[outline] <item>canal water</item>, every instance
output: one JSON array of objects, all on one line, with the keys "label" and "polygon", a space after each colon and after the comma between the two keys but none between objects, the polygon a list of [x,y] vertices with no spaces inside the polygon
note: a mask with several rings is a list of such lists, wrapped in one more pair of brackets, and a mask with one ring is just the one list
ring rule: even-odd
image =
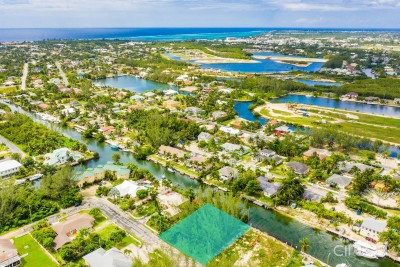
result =
[{"label": "canal water", "polygon": [[358,112],[389,116],[396,117],[400,118],[400,107],[389,106],[385,105],[373,104],[369,104],[357,102],[337,100],[328,98],[318,97],[308,97],[304,95],[289,94],[283,97],[271,100],[271,102],[284,103],[295,103],[312,105],[331,108],[353,111],[358,111]]},{"label": "canal water", "polygon": [[135,77],[131,76],[119,76],[115,77],[95,80],[95,85],[114,87],[112,88],[125,89],[137,93],[141,93],[155,89],[158,90],[165,90],[169,89],[178,90],[178,87],[166,84],[154,82],[149,80]]},{"label": "canal water", "polygon": [[[287,72],[299,70],[300,71],[310,72],[314,72],[318,71],[322,67],[324,63],[316,62],[311,63],[308,67],[302,67],[289,64],[282,63],[271,60],[265,59],[255,59],[258,63],[222,63],[204,64],[200,64],[200,68],[205,69],[217,69],[223,71],[235,72],[252,73],[266,73]],[[285,57],[285,55],[279,53],[273,52],[259,52],[253,54],[256,56],[278,56]],[[196,63],[192,60],[183,60],[179,57],[170,53],[164,54],[174,60]]]},{"label": "canal water", "polygon": [[[323,231],[318,231],[295,220],[274,211],[265,209],[252,204],[249,213],[249,221],[250,225],[277,238],[294,246],[300,247],[299,240],[307,237],[310,241],[310,247],[307,253],[333,266],[340,263],[346,263],[352,266],[379,267],[384,267],[400,266],[400,265],[387,258],[376,260],[370,260],[358,257],[353,254],[338,256],[336,254],[344,252],[346,245],[342,240],[338,239],[334,236]],[[100,157],[97,161],[91,161],[84,167],[91,167],[111,161],[113,154],[117,153],[121,155],[121,163],[133,162],[140,168],[148,169],[156,178],[160,179],[161,175],[165,174],[168,179],[184,188],[190,188],[188,187],[198,188],[200,184],[186,176],[178,173],[170,173],[167,169],[152,162],[142,160],[138,161],[129,153],[113,150],[109,144],[101,144],[94,140],[87,140],[82,138],[81,134],[72,129],[60,126],[56,124],[42,120],[34,114],[25,111],[19,107],[10,104],[11,109],[27,115],[35,121],[44,125],[51,129],[63,134],[66,136],[87,144],[92,151],[99,153]]]},{"label": "canal water", "polygon": [[299,82],[305,84],[309,86],[313,86],[317,85],[324,86],[333,86],[338,87],[343,85],[340,83],[328,82],[318,81],[303,79],[295,79],[296,82]]},{"label": "canal water", "polygon": [[238,113],[238,117],[239,117],[246,120],[254,122],[260,122],[261,125],[263,125],[267,123],[268,121],[267,119],[260,117],[256,117],[253,112],[249,110],[249,106],[254,102],[251,101],[235,101],[234,106],[235,111]]}]

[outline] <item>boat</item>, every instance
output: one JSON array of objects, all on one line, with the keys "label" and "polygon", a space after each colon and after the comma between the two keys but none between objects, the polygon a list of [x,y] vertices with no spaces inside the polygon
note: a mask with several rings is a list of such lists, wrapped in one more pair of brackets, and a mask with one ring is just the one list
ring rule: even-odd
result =
[{"label": "boat", "polygon": [[306,95],[307,99],[308,98],[314,97],[311,95]]},{"label": "boat", "polygon": [[340,263],[342,264],[337,264],[336,267],[351,267],[345,263]]},{"label": "boat", "polygon": [[125,152],[130,152],[130,150],[126,148],[123,148],[122,151]]},{"label": "boat", "polygon": [[166,178],[165,174],[162,174],[161,178],[163,179],[167,179]]},{"label": "boat", "polygon": [[375,259],[386,256],[385,255],[385,252],[377,249],[376,247],[372,245],[365,242],[360,241],[356,241],[353,245],[353,247],[355,255],[362,257],[364,257],[370,259]]},{"label": "boat", "polygon": [[115,144],[113,144],[112,143],[111,148],[117,150],[119,149],[119,146]]},{"label": "boat", "polygon": [[168,168],[167,170],[172,173],[175,173],[176,172],[174,168]]}]

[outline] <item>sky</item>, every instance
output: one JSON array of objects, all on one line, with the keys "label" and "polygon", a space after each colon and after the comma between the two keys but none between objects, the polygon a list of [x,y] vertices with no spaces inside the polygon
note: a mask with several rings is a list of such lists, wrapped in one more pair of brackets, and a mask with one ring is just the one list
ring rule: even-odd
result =
[{"label": "sky", "polygon": [[283,27],[344,28],[400,28],[400,0],[235,0],[96,0],[0,0],[0,28],[48,28],[89,27]]}]

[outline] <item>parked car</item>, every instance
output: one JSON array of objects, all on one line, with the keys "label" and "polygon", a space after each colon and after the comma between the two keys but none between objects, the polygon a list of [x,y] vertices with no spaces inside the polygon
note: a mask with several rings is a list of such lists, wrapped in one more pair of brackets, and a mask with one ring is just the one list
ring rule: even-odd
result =
[{"label": "parked car", "polygon": [[375,244],[376,243],[378,242],[374,239],[370,237],[366,237],[366,240],[371,242]]}]

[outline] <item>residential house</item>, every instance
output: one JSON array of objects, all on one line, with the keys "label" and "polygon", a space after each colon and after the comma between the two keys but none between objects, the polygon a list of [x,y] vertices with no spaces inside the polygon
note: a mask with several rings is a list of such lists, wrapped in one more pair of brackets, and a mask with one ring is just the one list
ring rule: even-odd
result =
[{"label": "residential house", "polygon": [[313,187],[310,187],[306,188],[303,194],[302,198],[309,201],[313,201],[320,202],[322,198],[326,197],[327,193],[327,191]]},{"label": "residential house", "polygon": [[240,134],[240,130],[229,127],[223,126],[222,126],[218,129],[221,131],[228,134],[233,135],[238,135]]},{"label": "residential house", "polygon": [[229,166],[226,166],[218,170],[220,178],[225,181],[235,179],[237,178],[239,173],[238,170]]},{"label": "residential house", "polygon": [[292,131],[288,126],[284,125],[277,127],[274,131],[275,135],[278,136],[283,136],[292,132]]},{"label": "residential house", "polygon": [[169,89],[165,91],[164,92],[165,97],[166,96],[170,96],[178,94],[178,91],[172,90],[173,89]]},{"label": "residential house", "polygon": [[124,182],[120,184],[115,187],[118,191],[120,196],[123,197],[127,195],[128,195],[134,198],[135,196],[136,198],[136,192],[140,190],[148,190],[148,187],[138,185],[136,182],[128,180],[122,181]]},{"label": "residential house", "polygon": [[155,96],[156,94],[150,91],[151,92],[147,92],[142,95],[145,96],[147,98],[151,98]]},{"label": "residential house", "polygon": [[360,235],[367,237],[373,238],[374,240],[378,240],[379,238],[379,234],[385,231],[386,225],[387,227],[386,221],[380,220],[376,220],[372,218],[365,218],[361,225],[360,231]]},{"label": "residential house", "polygon": [[92,229],[95,219],[86,213],[78,213],[68,217],[65,221],[59,222],[52,225],[53,230],[57,233],[57,235],[54,240],[54,249],[57,250],[67,243],[71,242],[72,238],[76,233],[82,229]]},{"label": "residential house", "polygon": [[87,266],[92,267],[131,267],[133,263],[133,261],[123,253],[119,250],[116,248],[112,248],[108,250],[107,251],[102,248],[100,248],[84,256],[83,257]]},{"label": "residential house", "polygon": [[173,100],[169,99],[171,100],[167,100],[163,102],[163,107],[165,107],[165,108],[170,110],[174,110],[181,105],[180,104],[178,101]]},{"label": "residential house", "polygon": [[108,136],[115,132],[116,128],[115,130],[115,127],[110,125],[111,126],[104,126],[100,128],[99,132],[103,133],[106,136]]},{"label": "residential house", "polygon": [[344,97],[348,99],[356,99],[358,98],[358,94],[353,92],[350,92],[346,94],[341,97]]},{"label": "residential house", "polygon": [[265,149],[264,149],[260,151],[259,155],[256,156],[255,159],[260,162],[266,160],[267,160],[270,162],[274,161],[277,166],[283,162],[283,158],[281,156],[277,155],[276,156],[276,152],[271,150]]},{"label": "residential house", "polygon": [[185,113],[196,116],[199,116],[203,110],[197,107],[187,107],[184,111]]},{"label": "residential house", "polygon": [[306,165],[302,163],[298,162],[290,162],[286,164],[287,168],[288,168],[293,170],[295,174],[300,175],[306,175],[309,171],[309,167]]},{"label": "residential house", "polygon": [[245,146],[229,143],[228,142],[223,144],[222,143],[221,148],[224,150],[230,153],[235,153],[244,154],[248,152],[249,150],[250,149],[246,146]]},{"label": "residential house", "polygon": [[117,179],[128,179],[130,174],[130,171],[128,167],[123,165],[117,165],[112,162],[108,162],[104,165],[98,165],[94,168],[88,168],[86,169],[82,172],[77,172],[74,177],[75,180],[78,181],[78,186],[82,187],[85,184],[89,183],[93,183],[96,181],[104,180],[106,172],[112,173]]},{"label": "residential house", "polygon": [[399,105],[400,103],[400,98],[395,98],[394,101],[394,103]]},{"label": "residential house", "polygon": [[256,179],[258,180],[263,191],[265,196],[270,197],[271,197],[277,193],[281,185],[282,184],[278,182],[274,183],[270,183],[268,179],[268,178],[260,176]]},{"label": "residential house", "polygon": [[22,167],[22,164],[15,160],[3,159],[5,160],[0,160],[0,178],[5,178],[10,177],[18,173],[20,168]]},{"label": "residential house", "polygon": [[351,170],[355,167],[361,172],[362,172],[368,169],[373,169],[373,167],[365,164],[353,162],[343,161],[337,163],[338,169],[343,173],[350,173]]},{"label": "residential house", "polygon": [[364,100],[368,103],[379,102],[380,98],[379,100],[379,97],[375,97],[371,96],[369,97],[365,97],[365,98]]},{"label": "residential house", "polygon": [[217,119],[222,118],[227,116],[227,113],[223,111],[215,111],[211,113],[211,117],[214,119]]},{"label": "residential house", "polygon": [[161,145],[158,151],[158,154],[163,155],[168,155],[168,154],[172,156],[173,155],[177,156],[179,158],[183,158],[185,156],[186,152],[180,149],[174,147]]},{"label": "residential house", "polygon": [[344,188],[348,186],[352,181],[352,178],[350,177],[340,175],[336,174],[331,175],[326,181],[326,183],[331,184],[329,185],[337,186],[340,188]]},{"label": "residential house", "polygon": [[13,244],[11,240],[7,239],[0,239],[0,267],[13,267],[20,266],[21,264],[21,258],[18,254],[18,252],[16,248]]},{"label": "residential house", "polygon": [[140,95],[134,95],[130,97],[130,99],[136,101],[140,101],[145,99],[145,97]]},{"label": "residential house", "polygon": [[72,158],[72,162],[78,162],[79,160],[84,158],[83,154],[79,152],[70,150],[70,149],[64,147],[64,148],[57,149],[50,153],[45,154],[44,157],[45,159],[43,163],[45,164],[52,165],[59,165],[66,164],[70,158],[71,160]]},{"label": "residential house", "polygon": [[214,136],[206,132],[202,132],[198,135],[197,139],[198,141],[202,141],[209,142],[213,137],[214,139]]},{"label": "residential house", "polygon": [[331,152],[325,149],[310,148],[310,149],[304,152],[303,154],[303,158],[306,160],[312,156],[313,156],[315,152],[320,160],[321,161],[322,161],[326,159],[326,157],[331,156],[332,154]]}]

